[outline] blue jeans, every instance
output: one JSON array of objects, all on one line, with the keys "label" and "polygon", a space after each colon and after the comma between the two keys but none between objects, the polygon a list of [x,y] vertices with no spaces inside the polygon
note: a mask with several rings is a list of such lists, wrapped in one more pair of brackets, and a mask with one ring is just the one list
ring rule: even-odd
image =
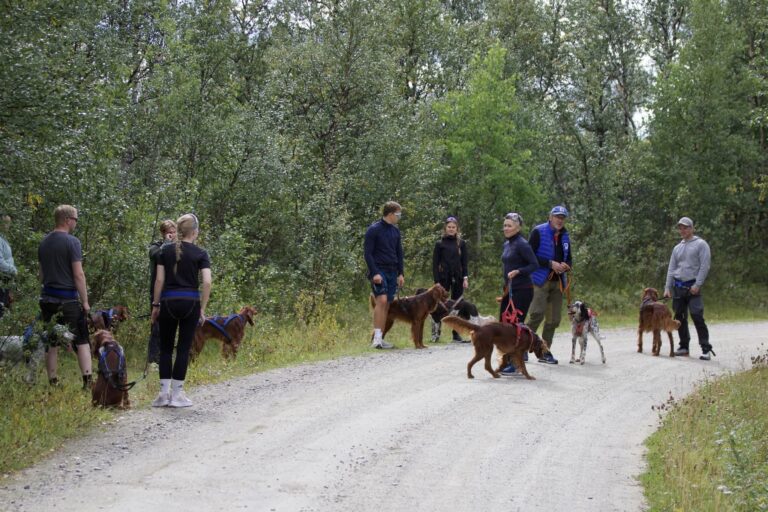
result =
[{"label": "blue jeans", "polygon": [[386,294],[388,302],[392,302],[396,295],[398,289],[397,282],[397,272],[383,271],[379,273],[382,277],[382,282],[378,285],[371,280],[372,291],[375,297]]}]

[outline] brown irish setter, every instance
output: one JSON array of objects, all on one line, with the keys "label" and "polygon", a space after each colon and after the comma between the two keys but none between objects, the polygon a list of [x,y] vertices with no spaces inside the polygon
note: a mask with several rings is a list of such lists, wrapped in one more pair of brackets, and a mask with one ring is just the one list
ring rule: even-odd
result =
[{"label": "brown irish setter", "polygon": [[513,363],[528,380],[536,380],[527,371],[523,355],[527,352],[532,352],[539,358],[550,352],[539,336],[524,325],[493,322],[482,325],[472,323],[456,316],[449,316],[442,319],[443,323],[453,329],[470,335],[475,351],[474,357],[470,360],[467,366],[467,377],[473,380],[472,368],[480,359],[485,359],[485,369],[495,378],[500,378],[500,368],[492,369],[491,360],[494,347],[503,355],[509,355]]},{"label": "brown irish setter", "polygon": [[110,331],[102,329],[97,331],[93,336],[93,347],[92,354],[98,361],[98,373],[96,381],[92,389],[92,406],[115,407],[122,409],[130,408],[128,390],[134,385],[127,382],[127,365],[123,349],[117,342]]},{"label": "brown irish setter", "polygon": [[[394,299],[389,305],[386,322],[382,333],[384,337],[392,326],[395,320],[411,324],[411,337],[416,349],[422,349],[426,348],[423,342],[423,328],[426,317],[448,298],[448,292],[439,284],[435,284],[424,292],[413,296]],[[375,297],[370,295],[371,307],[375,307]]]},{"label": "brown irish setter", "polygon": [[652,356],[659,356],[662,342],[661,337],[661,331],[666,331],[670,342],[670,357],[674,357],[674,344],[672,332],[680,327],[680,322],[673,319],[670,310],[665,304],[658,302],[658,291],[653,288],[645,288],[643,291],[639,315],[638,340],[638,352],[642,354],[643,348],[643,344],[642,337],[644,332],[653,332]]},{"label": "brown irish setter", "polygon": [[221,342],[222,355],[226,358],[235,357],[243,340],[246,324],[254,325],[253,319],[257,312],[255,308],[251,306],[244,306],[239,312],[228,317],[222,317],[218,316],[206,318],[205,322],[197,327],[190,353],[190,358],[195,359],[198,354],[202,352],[206,341],[211,338],[216,339]]},{"label": "brown irish setter", "polygon": [[101,310],[91,311],[87,316],[87,323],[90,331],[93,332],[104,329],[115,332],[119,324],[129,318],[129,311],[127,307],[122,305],[117,305],[107,310]]}]

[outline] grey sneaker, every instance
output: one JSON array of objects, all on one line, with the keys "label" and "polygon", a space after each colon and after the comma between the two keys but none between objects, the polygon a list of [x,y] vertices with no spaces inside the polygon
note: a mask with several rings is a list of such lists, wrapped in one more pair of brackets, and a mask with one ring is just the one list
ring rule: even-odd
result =
[{"label": "grey sneaker", "polygon": [[193,403],[185,394],[183,389],[184,388],[172,391],[170,399],[169,406],[179,408],[192,406]]},{"label": "grey sneaker", "polygon": [[675,356],[689,356],[689,350],[686,348],[680,347],[674,352]]},{"label": "grey sneaker", "polygon": [[161,391],[152,403],[152,407],[165,407],[169,405],[171,398],[169,393],[162,393]]},{"label": "grey sneaker", "polygon": [[373,344],[373,347],[379,349],[393,349],[394,347],[395,346],[383,340],[381,340],[379,344]]}]

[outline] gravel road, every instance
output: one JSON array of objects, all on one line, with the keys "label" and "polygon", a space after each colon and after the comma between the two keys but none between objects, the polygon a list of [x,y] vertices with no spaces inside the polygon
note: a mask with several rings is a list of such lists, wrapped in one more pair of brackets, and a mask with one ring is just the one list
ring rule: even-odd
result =
[{"label": "gravel road", "polygon": [[718,356],[709,362],[699,361],[697,345],[690,358],[650,357],[650,337],[646,335],[646,354],[635,353],[635,329],[604,330],[607,365],[601,364],[593,341],[585,365],[569,365],[570,334],[558,333],[552,350],[561,363],[555,367],[531,361],[528,366],[535,382],[516,377],[494,379],[476,364],[474,381],[466,379],[465,368],[472,351],[471,345],[439,344],[422,351],[402,349],[260,373],[221,384],[192,389],[189,393],[196,406],[186,409],[143,409],[127,412],[102,431],[70,443],[47,460],[0,482],[1,510],[86,512],[98,510],[153,511],[227,510],[284,511],[569,511],[640,511],[646,507],[636,478],[643,470],[644,439],[658,427],[658,417],[652,406],[687,394],[697,381],[725,372],[745,369],[768,339],[768,322],[711,325],[710,332]]}]

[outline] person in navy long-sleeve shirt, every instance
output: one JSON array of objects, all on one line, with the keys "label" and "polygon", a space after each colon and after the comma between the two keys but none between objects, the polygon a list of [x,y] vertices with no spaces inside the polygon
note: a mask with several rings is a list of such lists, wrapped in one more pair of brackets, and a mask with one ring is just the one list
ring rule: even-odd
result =
[{"label": "person in navy long-sleeve shirt", "polygon": [[399,287],[403,287],[404,279],[404,259],[400,232],[397,227],[402,211],[401,206],[393,201],[389,201],[383,206],[381,219],[370,225],[366,231],[364,245],[364,254],[375,302],[373,318],[374,330],[372,341],[372,347],[382,349],[394,348],[383,340],[382,332],[386,322],[389,304],[394,298]]}]

